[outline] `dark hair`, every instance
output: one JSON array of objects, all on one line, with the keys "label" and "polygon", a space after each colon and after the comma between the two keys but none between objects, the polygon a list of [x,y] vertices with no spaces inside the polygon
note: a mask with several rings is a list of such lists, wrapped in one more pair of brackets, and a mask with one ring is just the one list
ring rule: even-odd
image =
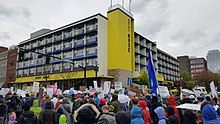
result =
[{"label": "dark hair", "polygon": [[52,109],[52,105],[51,101],[47,101],[45,104],[45,109]]},{"label": "dark hair", "polygon": [[132,100],[132,104],[137,105],[139,101],[137,98],[133,98]]},{"label": "dark hair", "polygon": [[207,101],[210,101],[212,99],[208,96],[205,97]]},{"label": "dark hair", "polygon": [[202,110],[205,105],[209,104],[210,103],[206,100],[204,100],[201,104],[200,110],[202,111]]},{"label": "dark hair", "polygon": [[30,107],[27,103],[23,105],[23,110],[25,111],[29,111],[30,109]]}]

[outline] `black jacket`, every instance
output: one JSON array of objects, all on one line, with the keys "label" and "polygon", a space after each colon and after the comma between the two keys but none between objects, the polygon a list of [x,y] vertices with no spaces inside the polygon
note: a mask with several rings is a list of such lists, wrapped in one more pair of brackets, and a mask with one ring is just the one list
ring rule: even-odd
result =
[{"label": "black jacket", "polygon": [[184,124],[196,124],[196,115],[192,112],[190,111],[192,110],[187,110],[184,114]]},{"label": "black jacket", "polygon": [[32,111],[24,111],[18,119],[17,124],[38,124],[38,122],[37,118]]},{"label": "black jacket", "polygon": [[47,109],[43,110],[42,112],[40,112],[38,120],[39,120],[39,124],[56,124],[56,114],[54,110],[52,109]]}]

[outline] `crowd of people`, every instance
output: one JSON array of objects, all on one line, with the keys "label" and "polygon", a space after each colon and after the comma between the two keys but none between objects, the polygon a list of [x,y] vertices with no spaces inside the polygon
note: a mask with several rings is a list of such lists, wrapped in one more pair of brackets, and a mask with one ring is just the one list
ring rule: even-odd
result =
[{"label": "crowd of people", "polygon": [[[166,99],[161,99],[160,97],[153,94],[142,94],[141,97],[129,96],[129,101],[125,103],[119,100],[118,96],[121,95],[116,92],[106,95],[102,98],[98,98],[98,93],[91,94],[87,93],[80,93],[64,96],[61,94],[54,95],[50,97],[49,95],[45,93],[42,99],[38,99],[38,94],[32,93],[28,94],[24,97],[18,96],[10,92],[4,97],[0,95],[0,124],[68,124],[204,124],[220,124],[220,113],[219,109],[214,109],[218,107],[218,98],[202,97],[194,98],[196,97],[191,95],[181,100],[177,100],[177,96],[173,95]],[[183,103],[200,104],[201,106],[200,111],[196,111],[192,109],[181,109],[176,107],[177,104],[185,104]]]}]

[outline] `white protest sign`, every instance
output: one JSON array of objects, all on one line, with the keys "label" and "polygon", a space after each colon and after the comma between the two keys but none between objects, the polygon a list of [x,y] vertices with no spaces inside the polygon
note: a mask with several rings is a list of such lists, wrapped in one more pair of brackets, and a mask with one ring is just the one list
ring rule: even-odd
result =
[{"label": "white protest sign", "polygon": [[135,96],[136,96],[136,93],[131,91],[128,91],[128,95]]},{"label": "white protest sign", "polygon": [[36,93],[39,92],[39,82],[33,82],[33,87],[32,91]]},{"label": "white protest sign", "polygon": [[115,90],[120,91],[118,90],[122,90],[122,82],[115,82]]},{"label": "white protest sign", "polygon": [[115,89],[111,89],[110,92],[110,93],[114,93],[115,91]]},{"label": "white protest sign", "polygon": [[51,97],[52,97],[53,93],[53,88],[47,88],[47,90],[46,90],[48,95]]},{"label": "white protest sign", "polygon": [[93,81],[94,87],[96,91],[98,87],[97,81]]},{"label": "white protest sign", "polygon": [[219,98],[218,97],[217,92],[215,88],[215,86],[213,80],[210,84],[211,91],[213,99],[215,97]]},{"label": "white protest sign", "polygon": [[9,92],[9,88],[2,88],[0,92],[0,95],[3,95],[5,98],[5,95]]},{"label": "white protest sign", "polygon": [[25,97],[26,92],[20,89],[18,89],[16,93],[17,94],[20,96]]},{"label": "white protest sign", "polygon": [[104,98],[104,93],[101,87],[99,87],[98,89],[97,87],[98,98],[101,98],[99,99]]},{"label": "white protest sign", "polygon": [[108,94],[110,90],[111,84],[111,82],[109,81],[105,81],[104,84],[104,94]]},{"label": "white protest sign", "polygon": [[158,88],[160,96],[163,98],[169,98],[170,96],[169,92],[167,87],[163,86],[159,86]]}]

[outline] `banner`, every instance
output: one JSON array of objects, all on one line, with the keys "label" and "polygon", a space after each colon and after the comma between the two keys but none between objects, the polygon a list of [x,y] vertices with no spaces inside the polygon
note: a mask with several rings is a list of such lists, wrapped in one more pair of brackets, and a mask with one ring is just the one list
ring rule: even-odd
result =
[{"label": "banner", "polygon": [[170,96],[169,92],[167,87],[163,86],[159,86],[158,89],[159,93],[162,98],[169,98]]},{"label": "banner", "polygon": [[115,82],[115,90],[117,91],[122,90],[122,82]]},{"label": "banner", "polygon": [[39,82],[33,82],[33,87],[32,92],[36,92],[35,93],[39,92]]},{"label": "banner", "polygon": [[214,97],[218,98],[217,92],[215,88],[215,87],[213,80],[210,84],[211,91],[213,99]]},{"label": "banner", "polygon": [[96,91],[98,88],[98,86],[97,81],[93,81],[94,87]]},{"label": "banner", "polygon": [[105,81],[104,84],[104,94],[108,94],[110,90],[111,84],[111,82],[109,81]]}]

